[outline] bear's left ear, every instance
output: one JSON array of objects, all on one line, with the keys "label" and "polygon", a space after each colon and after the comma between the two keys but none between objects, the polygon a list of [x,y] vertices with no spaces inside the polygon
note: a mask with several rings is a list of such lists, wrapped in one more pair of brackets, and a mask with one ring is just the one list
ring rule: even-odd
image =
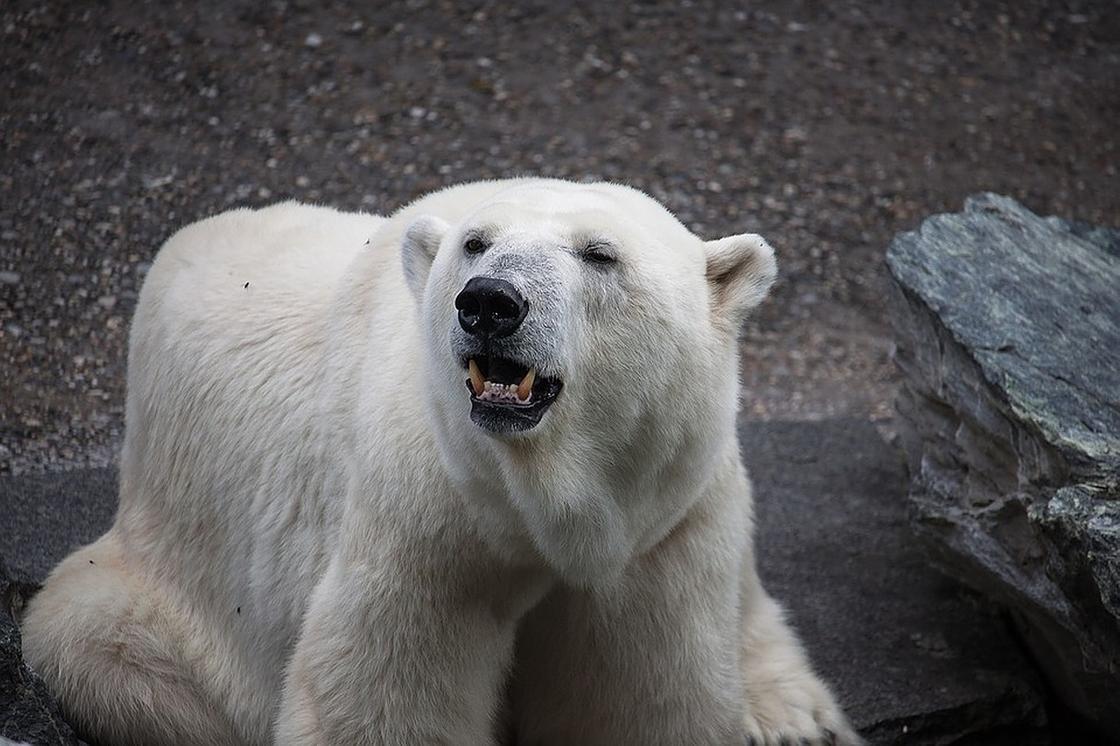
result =
[{"label": "bear's left ear", "polygon": [[428,275],[442,239],[449,228],[448,222],[434,216],[422,216],[411,223],[404,233],[401,249],[403,269],[407,285],[417,301],[422,298]]},{"label": "bear's left ear", "polygon": [[714,317],[730,324],[732,330],[736,331],[748,312],[765,298],[776,278],[777,269],[774,251],[762,237],[756,234],[741,234],[703,243],[706,259],[706,273]]}]

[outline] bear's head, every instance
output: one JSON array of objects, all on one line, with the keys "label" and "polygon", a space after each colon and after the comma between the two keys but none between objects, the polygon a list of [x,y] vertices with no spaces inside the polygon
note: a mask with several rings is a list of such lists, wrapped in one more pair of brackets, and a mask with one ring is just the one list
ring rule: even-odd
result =
[{"label": "bear's head", "polygon": [[688,497],[708,479],[733,438],[738,394],[737,337],[744,315],[765,297],[777,273],[773,251],[759,235],[745,234],[704,242],[657,202],[638,190],[614,184],[581,184],[552,180],[525,180],[487,196],[454,225],[435,215],[416,218],[405,231],[402,248],[406,279],[419,304],[425,340],[433,419],[444,460],[460,489],[500,503],[512,502],[546,558],[549,544],[587,544],[578,524],[610,533],[619,551],[633,551],[678,521]]}]

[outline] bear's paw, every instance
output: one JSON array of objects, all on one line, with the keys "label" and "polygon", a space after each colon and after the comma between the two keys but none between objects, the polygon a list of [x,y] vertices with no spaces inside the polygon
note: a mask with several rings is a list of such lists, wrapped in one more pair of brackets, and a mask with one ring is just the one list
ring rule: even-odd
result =
[{"label": "bear's paw", "polygon": [[851,727],[832,695],[822,683],[810,674],[799,681],[786,681],[776,688],[751,692],[749,710],[744,721],[747,746],[864,746],[864,741]]}]

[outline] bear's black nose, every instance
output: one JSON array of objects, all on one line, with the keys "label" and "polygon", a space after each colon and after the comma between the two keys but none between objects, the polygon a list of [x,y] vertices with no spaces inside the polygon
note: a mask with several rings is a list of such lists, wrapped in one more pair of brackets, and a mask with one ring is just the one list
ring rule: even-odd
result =
[{"label": "bear's black nose", "polygon": [[512,284],[504,280],[487,277],[474,277],[468,281],[455,300],[459,323],[464,330],[473,335],[485,338],[509,336],[518,328],[528,313],[528,303]]}]

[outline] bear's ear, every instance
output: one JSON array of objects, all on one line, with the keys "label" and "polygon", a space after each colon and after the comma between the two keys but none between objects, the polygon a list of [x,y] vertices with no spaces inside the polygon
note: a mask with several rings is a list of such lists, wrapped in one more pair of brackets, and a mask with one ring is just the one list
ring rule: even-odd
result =
[{"label": "bear's ear", "polygon": [[442,239],[449,228],[448,222],[434,216],[422,216],[411,223],[404,233],[401,246],[403,270],[409,289],[417,300],[422,298],[428,275]]},{"label": "bear's ear", "polygon": [[730,324],[730,328],[736,331],[748,312],[766,297],[777,275],[777,267],[773,250],[763,238],[756,234],[741,234],[703,243],[706,259],[706,273],[714,317]]}]

